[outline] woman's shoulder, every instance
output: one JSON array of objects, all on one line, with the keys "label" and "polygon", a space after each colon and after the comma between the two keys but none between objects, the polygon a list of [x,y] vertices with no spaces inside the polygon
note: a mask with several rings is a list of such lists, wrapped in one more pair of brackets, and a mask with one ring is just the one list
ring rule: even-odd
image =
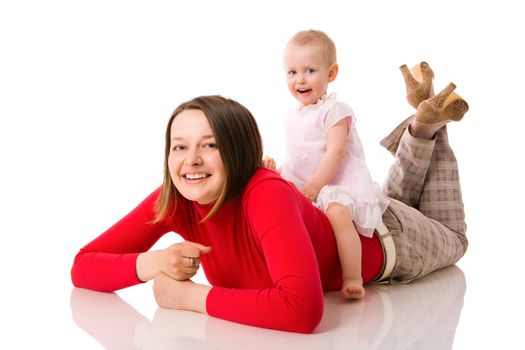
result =
[{"label": "woman's shoulder", "polygon": [[294,186],[280,175],[274,171],[263,167],[259,167],[248,182],[245,188],[244,193],[244,197],[249,196],[255,189],[258,193],[260,192],[264,193],[264,192],[275,194],[275,191],[294,191]]},{"label": "woman's shoulder", "polygon": [[292,217],[299,218],[303,215],[306,207],[311,206],[308,201],[295,187],[291,182],[289,182],[274,171],[264,168],[260,168],[254,174],[245,189],[242,196],[242,206],[248,221],[257,232],[266,232],[262,227],[266,228],[278,222],[289,221]]},{"label": "woman's shoulder", "polygon": [[246,188],[259,184],[264,183],[270,183],[268,184],[277,183],[288,183],[281,175],[274,171],[264,167],[259,167],[254,173],[248,182]]}]

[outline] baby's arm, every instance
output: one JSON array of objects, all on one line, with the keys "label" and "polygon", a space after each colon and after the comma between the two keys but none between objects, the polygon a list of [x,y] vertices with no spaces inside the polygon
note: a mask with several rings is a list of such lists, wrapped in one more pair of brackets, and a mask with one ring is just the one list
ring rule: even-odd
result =
[{"label": "baby's arm", "polygon": [[317,168],[317,169],[314,175],[310,180],[301,190],[301,191],[308,199],[313,201],[317,196],[320,190],[332,180],[340,166],[345,154],[345,147],[348,135],[347,118],[343,118],[328,130],[326,137],[326,152]]}]

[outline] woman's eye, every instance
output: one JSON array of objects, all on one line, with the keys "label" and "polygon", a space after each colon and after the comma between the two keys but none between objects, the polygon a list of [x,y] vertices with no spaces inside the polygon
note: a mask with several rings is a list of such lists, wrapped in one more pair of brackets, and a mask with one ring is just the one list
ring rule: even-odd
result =
[{"label": "woman's eye", "polygon": [[172,147],[172,150],[175,151],[180,151],[184,150],[184,146],[180,145],[176,145]]},{"label": "woman's eye", "polygon": [[202,146],[205,148],[217,148],[217,147],[216,143],[207,143]]}]

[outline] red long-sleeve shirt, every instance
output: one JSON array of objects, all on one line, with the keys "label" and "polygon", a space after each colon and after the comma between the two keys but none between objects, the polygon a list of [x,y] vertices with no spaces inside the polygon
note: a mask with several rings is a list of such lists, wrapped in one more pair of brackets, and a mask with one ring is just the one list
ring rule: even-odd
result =
[{"label": "red long-sleeve shirt", "polygon": [[[182,198],[178,199],[176,211],[169,217],[157,224],[150,223],[154,218],[154,203],[159,194],[158,188],[130,213],[97,238],[80,250],[75,258],[71,273],[74,286],[101,291],[113,291],[140,283],[136,273],[136,261],[138,254],[151,248],[158,239],[166,233],[173,231],[179,234],[186,240],[213,247],[212,252],[201,256],[201,261],[206,277],[212,286],[207,298],[206,307],[209,315],[236,322],[262,327],[301,332],[312,332],[320,322],[323,311],[323,290],[336,290],[342,287],[342,274],[334,236],[329,222],[325,215],[311,204],[293,185],[271,171],[261,168],[252,177],[240,198],[226,202],[213,218],[203,223],[199,222],[211,210],[211,205],[202,205]],[[362,247],[362,275],[364,284],[376,277],[380,272],[383,262],[383,252],[379,239],[360,236]]]}]

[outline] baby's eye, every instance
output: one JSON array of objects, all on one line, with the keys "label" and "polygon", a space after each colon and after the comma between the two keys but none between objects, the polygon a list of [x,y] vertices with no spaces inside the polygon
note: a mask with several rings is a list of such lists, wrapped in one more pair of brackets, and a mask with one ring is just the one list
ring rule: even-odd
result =
[{"label": "baby's eye", "polygon": [[307,74],[312,74],[316,71],[314,69],[310,68],[309,67],[306,71]]},{"label": "baby's eye", "polygon": [[296,71],[295,70],[291,70],[287,72],[288,76],[295,76],[296,75]]}]

